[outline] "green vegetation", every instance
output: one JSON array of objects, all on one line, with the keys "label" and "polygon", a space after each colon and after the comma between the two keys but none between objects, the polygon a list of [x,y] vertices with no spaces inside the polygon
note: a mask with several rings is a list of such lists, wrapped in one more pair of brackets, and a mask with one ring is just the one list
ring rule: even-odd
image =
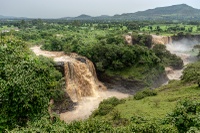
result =
[{"label": "green vegetation", "polygon": [[179,69],[183,68],[183,63],[182,59],[174,54],[171,54],[167,49],[166,51],[166,46],[164,45],[155,45],[152,50],[154,51],[156,56],[158,56],[161,60],[162,64],[164,64],[164,66],[169,66],[175,69]]},{"label": "green vegetation", "polygon": [[116,106],[119,104],[123,103],[124,101],[125,100],[120,100],[114,97],[107,99],[102,101],[99,105],[99,108],[93,112],[92,117],[100,116],[104,116],[111,112],[114,108]]},{"label": "green vegetation", "polygon": [[183,132],[187,131],[192,132],[197,132],[199,130],[200,124],[200,119],[199,115],[200,109],[200,102],[186,100],[184,101],[180,101],[175,108],[170,114],[168,114],[165,120],[165,124],[166,123],[170,124],[171,123],[177,128],[179,132]]},{"label": "green vegetation", "polygon": [[0,131],[3,129],[13,129],[16,125],[21,126],[25,126],[27,122],[39,118],[44,115],[48,113],[47,111],[50,98],[51,99],[60,99],[64,93],[61,86],[61,80],[62,74],[55,70],[53,61],[41,56],[42,57],[37,57],[30,52],[26,46],[26,44],[21,41],[14,40],[14,39],[8,41],[5,37],[3,44],[0,45],[0,57],[1,55],[0,64],[0,124]]},{"label": "green vegetation", "polygon": [[139,100],[149,96],[153,96],[157,95],[157,92],[155,90],[147,89],[149,88],[145,89],[136,93],[134,96],[135,101],[136,100]]},{"label": "green vegetation", "polygon": [[[200,93],[199,87],[193,84],[189,85],[185,85],[180,81],[171,81],[168,85],[161,87],[157,89],[153,92],[149,90],[145,90],[137,93],[132,97],[127,98],[124,103],[119,104],[113,108],[111,112],[109,112],[98,118],[100,120],[109,121],[115,128],[116,124],[121,130],[124,129],[123,131],[132,132],[130,131],[143,132],[174,132],[199,131],[200,129],[199,121],[200,105],[200,101],[199,97]],[[139,100],[135,99],[142,94],[146,96]],[[101,111],[102,107],[98,107],[98,111]],[[149,96],[145,95],[149,93]],[[112,119],[116,117],[118,119]],[[105,108],[102,109],[105,110]]]},{"label": "green vegetation", "polygon": [[193,47],[193,51],[198,50],[198,55],[197,56],[199,59],[200,55],[200,45],[196,45]]},{"label": "green vegetation", "polygon": [[[131,21],[116,22],[100,21],[88,21],[42,20],[38,19],[36,20],[4,21],[4,23],[0,23],[1,30],[11,30],[8,32],[1,33],[0,56],[0,132],[67,132],[125,132],[158,133],[162,132],[166,133],[185,132],[196,132],[200,131],[199,118],[200,93],[199,62],[190,65],[183,71],[182,81],[172,81],[167,85],[154,90],[147,89],[140,91],[133,96],[123,100],[118,99],[113,97],[101,102],[98,109],[93,112],[89,119],[82,121],[78,121],[67,124],[59,120],[59,118],[50,116],[48,113],[49,102],[51,98],[55,101],[66,101],[63,90],[62,76],[59,72],[55,70],[53,61],[41,56],[37,57],[33,53],[29,51],[28,46],[35,45],[42,45],[42,49],[57,51],[63,51],[68,54],[75,52],[88,58],[94,63],[98,73],[113,77],[118,76],[127,80],[140,81],[149,86],[159,79],[159,76],[164,73],[164,67],[169,66],[175,69],[179,69],[183,67],[183,63],[181,59],[167,51],[165,45],[156,45],[152,48],[151,36],[149,34],[175,35],[181,37],[188,36],[199,33],[199,22],[185,22],[181,24],[172,22],[149,22],[145,21],[141,22]],[[125,34],[132,37],[132,44],[128,45],[124,38]],[[15,31],[15,28],[20,30]]]},{"label": "green vegetation", "polygon": [[189,64],[185,70],[184,70],[182,78],[183,81],[189,83],[194,83],[198,84],[199,88],[200,86],[200,70],[199,72],[200,66],[200,62],[196,62],[196,63]]}]

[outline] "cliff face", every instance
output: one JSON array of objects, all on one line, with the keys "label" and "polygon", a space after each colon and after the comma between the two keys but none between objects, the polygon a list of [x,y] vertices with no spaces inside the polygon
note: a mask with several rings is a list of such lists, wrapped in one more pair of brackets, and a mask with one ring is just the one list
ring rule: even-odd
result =
[{"label": "cliff face", "polygon": [[187,39],[187,44],[193,44],[200,43],[200,35],[181,35],[177,36],[173,36],[171,37],[174,43],[175,42],[180,41],[186,39]]},{"label": "cliff face", "polygon": [[162,36],[152,35],[152,44],[164,44],[164,45],[168,44],[172,44],[172,43],[181,41],[183,44],[184,42],[184,40],[188,40],[186,41],[185,42],[188,44],[195,44],[200,42],[200,35],[185,35],[169,36]]}]

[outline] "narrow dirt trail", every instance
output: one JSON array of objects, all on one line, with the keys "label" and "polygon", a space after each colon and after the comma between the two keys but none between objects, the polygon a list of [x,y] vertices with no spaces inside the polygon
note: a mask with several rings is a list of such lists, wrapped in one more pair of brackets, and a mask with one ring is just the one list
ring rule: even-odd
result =
[{"label": "narrow dirt trail", "polygon": [[65,62],[74,61],[74,59],[67,55],[66,56],[64,52],[60,52],[48,51],[42,50],[41,51],[40,46],[35,46],[30,48],[38,57],[40,55],[51,58],[56,62],[62,61]]}]

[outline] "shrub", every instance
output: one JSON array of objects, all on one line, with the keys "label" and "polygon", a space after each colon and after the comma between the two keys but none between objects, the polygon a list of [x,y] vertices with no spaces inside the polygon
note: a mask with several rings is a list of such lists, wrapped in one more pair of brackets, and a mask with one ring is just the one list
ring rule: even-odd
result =
[{"label": "shrub", "polygon": [[149,96],[153,96],[157,95],[157,92],[154,90],[149,89],[145,89],[143,90],[138,92],[134,95],[134,99],[137,100],[139,100]]},{"label": "shrub", "polygon": [[175,54],[171,54],[170,51],[167,50],[165,45],[157,44],[159,45],[155,45],[152,50],[156,53],[154,54],[161,59],[161,63],[165,66],[169,66],[175,69],[179,69],[183,68],[183,64],[184,66],[182,59],[176,55]]},{"label": "shrub", "polygon": [[61,89],[57,86],[60,86],[61,73],[58,72],[54,67],[53,61],[41,56],[37,57],[31,53],[23,42],[15,40],[10,41],[4,41],[5,46],[0,45],[0,105],[0,131],[6,128],[10,128],[11,129],[17,125],[22,126],[26,125],[27,121],[30,121],[35,118],[39,118],[48,112],[47,111],[48,105],[51,98],[59,97]]},{"label": "shrub", "polygon": [[190,82],[198,84],[199,88],[200,86],[200,62],[198,62],[190,64],[184,69],[183,74],[181,78],[182,81],[185,82]]},{"label": "shrub", "polygon": [[200,102],[187,100],[184,100],[179,102],[173,112],[169,113],[166,117],[166,119],[164,119],[164,123],[167,124],[171,124],[175,126],[178,130],[180,132],[186,132],[190,130],[190,131],[194,129],[196,130],[200,130]]},{"label": "shrub", "polygon": [[103,100],[99,105],[98,109],[93,112],[91,116],[92,117],[99,116],[97,115],[102,116],[107,115],[109,113],[113,110],[115,106],[118,106],[116,105],[126,102],[124,100],[120,100],[115,97],[111,97],[111,98]]}]

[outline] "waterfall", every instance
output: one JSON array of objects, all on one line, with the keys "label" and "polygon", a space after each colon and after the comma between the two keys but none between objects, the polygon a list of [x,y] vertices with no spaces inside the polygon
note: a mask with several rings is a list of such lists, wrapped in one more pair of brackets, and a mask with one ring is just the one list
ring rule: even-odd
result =
[{"label": "waterfall", "polygon": [[92,62],[86,58],[73,53],[70,56],[66,55],[62,52],[56,52],[44,51],[39,48],[41,47],[36,46],[34,47],[32,47],[31,50],[37,55],[42,55],[53,59],[57,64],[61,64],[60,67],[65,67],[63,68],[62,68],[64,73],[62,74],[65,76],[66,86],[66,91],[73,102],[77,102],[81,101],[83,97],[91,96],[96,97],[98,97],[98,90],[106,90],[106,87],[99,81],[97,77],[95,68]]},{"label": "waterfall", "polygon": [[66,90],[72,100],[72,101],[76,102],[80,101],[82,97],[93,96],[95,97],[98,96],[97,90],[105,90],[105,88],[102,83],[101,83],[98,81],[95,69],[93,63],[84,57],[77,57],[75,61],[71,62],[65,62],[64,69],[65,67],[65,74],[66,86]]},{"label": "waterfall", "polygon": [[169,36],[162,36],[152,35],[152,44],[162,44],[166,45],[167,44],[171,44],[172,42],[172,38]]}]

